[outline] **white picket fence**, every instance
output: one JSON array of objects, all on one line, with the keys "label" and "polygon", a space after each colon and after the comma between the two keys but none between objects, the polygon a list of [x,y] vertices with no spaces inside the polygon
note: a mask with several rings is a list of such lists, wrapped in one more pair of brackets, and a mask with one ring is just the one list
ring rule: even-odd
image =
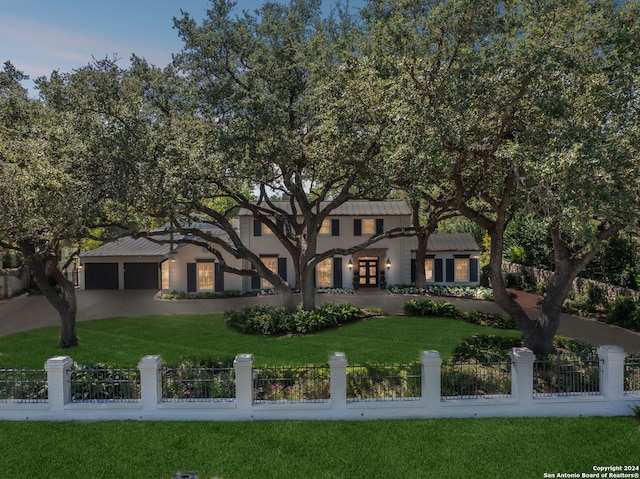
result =
[{"label": "white picket fence", "polygon": [[[423,351],[420,363],[411,368],[415,375],[402,373],[393,379],[411,385],[401,393],[383,393],[377,397],[361,397],[353,392],[354,375],[365,374],[366,367],[354,372],[343,353],[333,353],[329,356],[328,365],[313,372],[320,384],[315,386],[316,392],[302,394],[296,399],[261,400],[258,389],[271,381],[278,382],[277,374],[261,379],[262,369],[254,367],[252,354],[239,354],[234,363],[216,383],[205,385],[210,389],[215,387],[217,393],[210,397],[178,391],[179,399],[167,395],[167,387],[188,384],[180,379],[185,371],[165,368],[161,357],[156,355],[142,357],[137,369],[112,371],[102,379],[96,380],[95,374],[85,385],[81,384],[88,371],[75,368],[71,358],[64,356],[50,358],[39,372],[14,370],[12,374],[0,375],[0,412],[0,420],[193,420],[216,421],[277,420],[329,420],[397,418],[588,416],[610,416],[631,415],[633,406],[640,404],[640,365],[636,359],[632,362],[626,361],[626,353],[618,346],[600,346],[594,362],[595,379],[588,385],[579,381],[569,392],[535,390],[540,368],[532,352],[525,348],[514,348],[510,353],[511,361],[506,363],[503,376],[496,380],[508,383],[506,390],[495,394],[491,391],[479,391],[472,385],[467,392],[447,395],[441,386],[451,372],[450,366],[444,367],[438,351]],[[195,374],[189,387],[198,388],[199,375]],[[31,397],[21,396],[20,389],[31,388]],[[18,392],[12,397],[6,394],[13,386]],[[108,392],[116,389],[119,391],[117,399]]]}]

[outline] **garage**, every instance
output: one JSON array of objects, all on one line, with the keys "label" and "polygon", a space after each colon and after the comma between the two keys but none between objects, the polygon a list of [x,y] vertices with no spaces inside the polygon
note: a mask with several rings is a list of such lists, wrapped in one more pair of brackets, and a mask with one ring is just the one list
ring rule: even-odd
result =
[{"label": "garage", "polygon": [[152,263],[146,262],[144,263],[124,263],[124,289],[158,289],[159,271],[158,263]]},{"label": "garage", "polygon": [[118,263],[96,263],[88,262],[84,264],[85,273],[85,289],[89,290],[112,289],[119,290],[118,273]]}]

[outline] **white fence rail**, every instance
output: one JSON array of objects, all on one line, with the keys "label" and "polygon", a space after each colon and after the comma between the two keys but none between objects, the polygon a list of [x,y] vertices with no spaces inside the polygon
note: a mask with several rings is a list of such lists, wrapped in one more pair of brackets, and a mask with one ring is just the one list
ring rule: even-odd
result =
[{"label": "white fence rail", "polygon": [[[236,357],[232,368],[175,369],[164,367],[160,356],[144,356],[136,369],[120,369],[75,367],[71,358],[64,356],[53,357],[46,362],[44,370],[0,369],[0,420],[200,420],[225,421],[295,419],[333,420],[351,419],[467,417],[597,416],[632,415],[632,406],[640,403],[640,374],[637,360],[616,346],[601,346],[595,359],[556,365],[540,364],[527,348],[513,348],[510,361],[490,365],[476,364],[443,364],[438,351],[423,351],[420,363],[406,365],[350,366],[344,353],[331,353],[327,365],[304,368],[254,368],[252,355],[242,354]],[[562,380],[570,382],[540,394],[540,383],[556,368],[562,375]],[[574,381],[573,377],[579,369],[587,374],[587,382]]]}]

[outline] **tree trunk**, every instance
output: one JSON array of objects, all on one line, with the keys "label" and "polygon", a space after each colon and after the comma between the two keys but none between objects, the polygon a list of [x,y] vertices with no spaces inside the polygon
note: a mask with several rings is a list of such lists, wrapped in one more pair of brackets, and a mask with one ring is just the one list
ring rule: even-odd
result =
[{"label": "tree trunk", "polygon": [[[59,341],[59,347],[63,349],[78,346],[78,341],[76,330],[76,324],[77,304],[74,285],[64,277],[63,273],[57,268],[57,262],[48,264],[47,259],[32,253],[32,261],[30,261],[30,267],[34,281],[50,304],[56,309],[60,317],[61,325]],[[55,280],[56,285],[50,284],[49,279],[50,277]],[[60,288],[60,293],[56,289],[57,284]]]},{"label": "tree trunk", "polygon": [[301,269],[301,281],[300,288],[302,299],[302,310],[309,311],[315,309],[315,298],[314,269],[305,265],[303,265]]},{"label": "tree trunk", "polygon": [[488,232],[491,238],[490,262],[489,263],[488,272],[494,297],[494,302],[499,306],[512,318],[523,335],[524,339],[524,346],[528,347],[536,353],[538,348],[535,344],[534,337],[544,331],[536,331],[538,324],[536,320],[530,318],[526,312],[508,293],[502,272],[503,237],[502,233],[495,230]]},{"label": "tree trunk", "polygon": [[421,230],[417,235],[418,243],[416,253],[415,276],[415,288],[426,288],[426,280],[424,264],[427,249],[427,245],[430,234],[424,230]]}]

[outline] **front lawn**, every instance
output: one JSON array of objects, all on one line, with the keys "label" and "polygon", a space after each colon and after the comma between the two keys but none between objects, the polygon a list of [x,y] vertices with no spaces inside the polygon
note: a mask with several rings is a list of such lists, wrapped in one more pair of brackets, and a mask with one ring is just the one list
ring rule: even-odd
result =
[{"label": "front lawn", "polygon": [[426,420],[309,422],[289,421],[231,423],[191,422],[68,422],[62,423],[0,422],[0,469],[2,477],[62,479],[99,478],[171,479],[177,471],[195,471],[201,479],[264,479],[381,478],[400,479],[447,478],[540,479],[546,474],[570,474],[593,473],[593,466],[637,466],[640,455],[640,430],[633,418],[433,419]]},{"label": "front lawn", "polygon": [[439,350],[444,360],[448,359],[460,339],[479,333],[502,335],[512,337],[520,335],[517,331],[500,330],[479,326],[448,318],[414,317],[395,316],[371,318],[341,327],[303,336],[268,337],[242,334],[228,327],[220,314],[184,314],[112,319],[77,323],[80,346],[63,351],[56,346],[59,328],[53,327],[16,334],[0,338],[0,367],[20,367],[41,368],[49,357],[68,354],[77,362],[97,361],[118,366],[136,366],[143,355],[160,354],[167,363],[176,363],[182,356],[193,356],[201,358],[228,358],[240,353],[253,353],[256,364],[291,365],[324,364],[332,351],[346,352],[350,363],[396,363],[417,361],[422,350]]}]

